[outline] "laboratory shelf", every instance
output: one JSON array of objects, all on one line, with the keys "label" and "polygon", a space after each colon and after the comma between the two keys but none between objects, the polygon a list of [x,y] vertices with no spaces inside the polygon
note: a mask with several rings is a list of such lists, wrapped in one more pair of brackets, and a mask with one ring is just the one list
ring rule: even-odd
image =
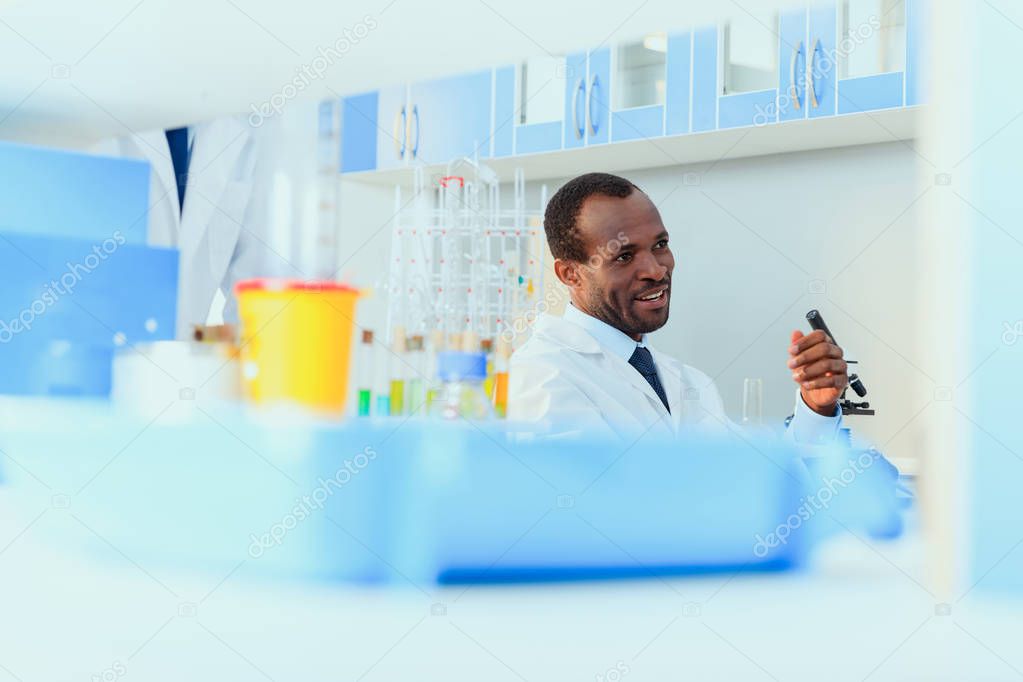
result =
[{"label": "laboratory shelf", "polygon": [[[587,171],[624,172],[657,167],[691,165],[696,175],[720,161],[782,153],[795,153],[822,149],[888,142],[913,140],[917,135],[917,124],[923,107],[899,107],[886,110],[790,121],[759,126],[749,126],[679,135],[639,139],[539,153],[489,159],[485,162],[504,181],[513,181],[516,169],[521,168],[529,181],[568,178]],[[411,185],[414,176],[407,168],[344,173],[345,181],[384,185]],[[445,165],[425,166],[428,173],[444,173]]]}]

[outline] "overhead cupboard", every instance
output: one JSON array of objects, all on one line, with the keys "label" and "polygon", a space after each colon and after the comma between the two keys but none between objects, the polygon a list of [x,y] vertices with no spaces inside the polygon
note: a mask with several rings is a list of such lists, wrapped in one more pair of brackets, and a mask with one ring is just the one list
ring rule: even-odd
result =
[{"label": "overhead cupboard", "polygon": [[414,164],[441,165],[463,155],[497,159],[628,142],[909,107],[926,101],[922,38],[928,0],[833,0],[777,11],[741,12],[723,24],[673,32],[652,32],[639,40],[604,45],[564,55],[544,54],[513,64],[430,81],[411,83],[347,97],[342,100],[341,171],[347,173],[393,170]]}]

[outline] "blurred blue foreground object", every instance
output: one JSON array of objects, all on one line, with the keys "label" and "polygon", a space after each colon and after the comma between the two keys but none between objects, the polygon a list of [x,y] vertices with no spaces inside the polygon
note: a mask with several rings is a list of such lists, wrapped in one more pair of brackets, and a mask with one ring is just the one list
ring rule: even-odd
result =
[{"label": "blurred blue foreground object", "polygon": [[193,406],[193,401],[179,401],[160,414],[133,414],[101,403],[68,400],[6,399],[0,406],[0,448],[20,465],[8,469],[10,500],[26,522],[54,506],[55,493],[69,496],[75,515],[45,514],[33,528],[33,536],[66,550],[121,561],[121,552],[151,571],[172,566],[222,575],[244,562],[246,573],[285,578],[407,583],[563,580],[735,571],[781,570],[798,566],[815,543],[841,529],[883,535],[897,533],[898,520],[893,481],[877,462],[845,449],[817,461],[810,475],[795,451],[781,441],[694,437],[670,442],[644,438],[627,450],[601,442],[542,442],[509,438],[505,432],[463,422],[389,419],[330,423],[300,415]]},{"label": "blurred blue foreground object", "polygon": [[150,182],[150,165],[142,160],[119,158],[0,141],[0,206],[4,207],[0,220],[0,232],[7,232],[101,242],[118,230],[128,243],[140,245],[146,243]]},{"label": "blurred blue foreground object", "polygon": [[174,338],[178,271],[178,250],[130,244],[120,232],[94,242],[60,237],[44,237],[0,232],[0,272],[4,272],[5,284],[0,293],[0,393],[19,395],[107,395],[110,389],[112,354],[116,346]]}]

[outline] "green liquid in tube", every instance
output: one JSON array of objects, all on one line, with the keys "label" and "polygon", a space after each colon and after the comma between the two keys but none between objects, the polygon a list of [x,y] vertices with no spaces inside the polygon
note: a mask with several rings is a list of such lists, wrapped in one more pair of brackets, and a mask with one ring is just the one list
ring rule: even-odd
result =
[{"label": "green liquid in tube", "polygon": [[371,408],[371,389],[360,389],[358,392],[358,416],[369,416]]}]

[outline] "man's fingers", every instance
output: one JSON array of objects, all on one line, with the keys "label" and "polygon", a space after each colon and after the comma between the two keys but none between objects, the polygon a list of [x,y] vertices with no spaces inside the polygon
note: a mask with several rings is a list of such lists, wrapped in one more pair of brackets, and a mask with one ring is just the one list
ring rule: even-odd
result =
[{"label": "man's fingers", "polygon": [[798,338],[793,338],[793,342],[789,349],[790,354],[795,355],[814,345],[824,342],[831,342],[830,338],[821,330],[815,330],[809,334]]},{"label": "man's fingers", "polygon": [[821,342],[798,354],[789,360],[788,365],[791,369],[795,369],[803,365],[809,364],[823,358],[842,358],[843,353],[841,348],[831,343]]},{"label": "man's fingers", "polygon": [[796,369],[792,372],[794,380],[801,382],[814,379],[828,374],[837,375],[844,375],[847,371],[847,365],[845,361],[839,358],[825,358]]},{"label": "man's fingers", "polygon": [[842,375],[826,376],[802,382],[800,385],[803,389],[809,390],[827,388],[844,388],[847,384],[848,377],[842,373]]}]

